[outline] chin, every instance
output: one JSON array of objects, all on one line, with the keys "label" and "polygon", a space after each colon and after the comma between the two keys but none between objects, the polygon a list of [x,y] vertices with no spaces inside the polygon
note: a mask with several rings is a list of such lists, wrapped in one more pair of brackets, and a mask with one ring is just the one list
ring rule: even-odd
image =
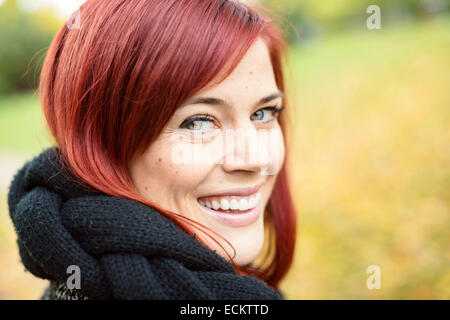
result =
[{"label": "chin", "polygon": [[[249,230],[234,230],[233,235],[229,234],[225,237],[232,245],[236,251],[236,255],[233,260],[237,266],[244,266],[250,264],[255,261],[258,256],[263,248],[264,238],[264,227],[262,219],[257,221],[254,225],[248,227]],[[229,252],[231,256],[234,254],[232,250]]]}]

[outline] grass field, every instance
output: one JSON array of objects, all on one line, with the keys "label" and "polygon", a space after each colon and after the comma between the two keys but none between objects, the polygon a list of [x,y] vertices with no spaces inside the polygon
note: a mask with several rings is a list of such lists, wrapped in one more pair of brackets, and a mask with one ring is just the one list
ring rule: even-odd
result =
[{"label": "grass field", "polygon": [[[294,265],[281,287],[288,299],[417,299],[450,299],[450,222],[450,62],[450,19],[371,31],[367,30],[333,36],[309,45],[291,49],[287,73],[294,109],[290,111],[291,130],[289,156],[294,197],[298,210],[298,240]],[[44,132],[37,97],[31,94],[0,99],[0,153],[35,154],[50,142]],[[45,283],[24,272],[16,251],[15,238],[8,216],[4,190],[0,207],[0,298],[37,298]],[[378,265],[381,270],[381,289],[369,290],[366,286],[368,265]]]}]

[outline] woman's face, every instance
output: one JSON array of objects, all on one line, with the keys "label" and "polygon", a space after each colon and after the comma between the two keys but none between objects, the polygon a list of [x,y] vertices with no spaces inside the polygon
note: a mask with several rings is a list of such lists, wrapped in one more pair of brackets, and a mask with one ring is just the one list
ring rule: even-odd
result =
[{"label": "woman's face", "polygon": [[[268,50],[264,42],[258,39],[231,75],[218,85],[212,87],[208,86],[180,106],[166,125],[163,131],[142,155],[134,157],[129,163],[129,172],[139,193],[149,200],[163,208],[187,217],[209,228],[229,241],[236,251],[234,262],[240,266],[252,263],[261,251],[264,239],[264,210],[268,202],[285,155],[283,138],[277,118],[279,113],[269,107],[282,108],[283,99],[276,84]],[[199,231],[195,231],[208,245],[212,249],[228,260],[225,252],[220,246]],[[232,257],[234,251],[220,237],[214,236]],[[193,100],[202,97],[221,99],[223,104],[213,99]],[[273,96],[262,101],[267,96]]]}]

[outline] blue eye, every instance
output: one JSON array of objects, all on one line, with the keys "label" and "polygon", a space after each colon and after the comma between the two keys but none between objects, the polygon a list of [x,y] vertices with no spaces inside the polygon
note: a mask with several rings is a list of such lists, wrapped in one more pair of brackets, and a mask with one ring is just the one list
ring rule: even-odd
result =
[{"label": "blue eye", "polygon": [[[186,119],[181,123],[179,127],[185,129],[193,131],[205,131],[209,130],[208,124],[215,124],[215,119],[208,115],[197,115]],[[266,122],[272,121],[284,110],[284,106],[282,107],[277,107],[274,106],[270,107],[263,108],[255,112],[250,118],[252,120],[256,120]]]},{"label": "blue eye", "polygon": [[[280,108],[278,108],[274,106],[270,107],[267,107],[259,110],[254,113],[251,117],[251,119],[260,121],[267,122],[274,120],[284,109],[284,106]],[[269,116],[270,118],[270,114],[267,113],[270,112],[271,112],[272,116],[272,118],[267,119],[266,116]],[[256,118],[252,118],[254,116],[256,116]]]},{"label": "blue eye", "polygon": [[214,119],[211,117],[207,115],[201,115],[197,116],[194,116],[184,120],[180,126],[180,128],[182,128],[195,131],[203,131],[207,129],[207,123],[214,123]]}]

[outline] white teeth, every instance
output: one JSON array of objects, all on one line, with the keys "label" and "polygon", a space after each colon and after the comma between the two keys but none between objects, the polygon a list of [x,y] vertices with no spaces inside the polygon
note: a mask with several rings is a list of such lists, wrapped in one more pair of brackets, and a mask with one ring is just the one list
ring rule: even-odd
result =
[{"label": "white teeth", "polygon": [[206,202],[206,206],[209,208],[212,208],[212,206],[210,202]]},{"label": "white teeth", "polygon": [[200,204],[204,206],[206,206],[205,202],[201,200],[199,200]]},{"label": "white teeth", "polygon": [[260,200],[261,196],[260,192],[259,194],[258,192],[255,196],[251,197],[250,201],[251,203],[251,207],[256,207],[258,204]]},{"label": "white teeth", "polygon": [[215,200],[212,201],[212,206],[214,210],[217,210],[222,206]]},{"label": "white teeth", "polygon": [[246,199],[241,199],[239,202],[239,210],[243,211],[248,209],[249,207],[248,208],[248,203]]},{"label": "white teeth", "polygon": [[248,207],[251,208],[255,207],[256,203],[256,197],[254,196],[252,196],[248,202]]},{"label": "white teeth", "polygon": [[219,207],[223,210],[228,210],[230,208],[230,204],[229,204],[228,200],[227,200],[223,198],[222,197],[220,204],[221,206]]},{"label": "white teeth", "polygon": [[236,199],[232,199],[230,203],[230,209],[234,210],[238,210],[239,208],[239,204]]}]

